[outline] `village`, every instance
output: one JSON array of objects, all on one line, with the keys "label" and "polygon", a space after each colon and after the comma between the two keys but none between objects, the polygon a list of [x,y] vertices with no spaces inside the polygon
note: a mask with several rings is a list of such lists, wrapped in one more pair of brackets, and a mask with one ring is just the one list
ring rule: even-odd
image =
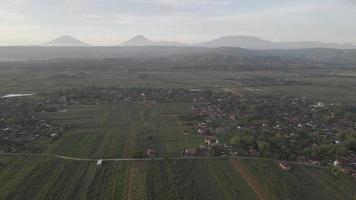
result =
[{"label": "village", "polygon": [[[194,148],[183,149],[180,153],[182,157],[233,156],[241,156],[258,157],[286,161],[304,162],[324,166],[329,166],[345,174],[356,176],[356,107],[352,105],[344,105],[336,103],[315,102],[303,97],[291,97],[280,95],[259,96],[255,95],[237,95],[227,92],[217,92],[200,89],[164,89],[142,88],[93,88],[60,90],[42,95],[47,97],[36,101],[27,101],[19,99],[1,99],[1,112],[0,131],[2,152],[16,152],[26,149],[35,152],[39,152],[41,147],[32,145],[39,137],[46,137],[53,140],[61,136],[61,133],[65,127],[55,126],[45,119],[39,118],[37,113],[50,112],[66,112],[66,105],[87,105],[114,104],[122,102],[139,102],[148,105],[154,105],[162,103],[188,103],[192,105],[191,109],[194,115],[180,117],[184,128],[182,135],[196,134],[201,136],[201,145]],[[133,157],[155,158],[155,149],[144,149]]]},{"label": "village", "polygon": [[[121,88],[107,88],[103,89],[87,88],[88,89],[66,91],[67,103],[78,104],[88,104],[116,103],[122,101],[138,101],[146,104],[167,103],[177,103],[181,102],[192,103],[192,110],[200,119],[187,122],[184,134],[200,134],[202,138],[202,145],[194,149],[185,149],[181,151],[181,156],[250,156],[272,158],[272,159],[305,162],[326,166],[334,166],[344,173],[355,175],[356,125],[356,107],[352,105],[344,105],[337,103],[314,102],[304,97],[289,97],[282,95],[255,96],[251,95],[236,95],[226,92],[213,92],[208,90],[196,89],[187,90],[183,89]],[[63,91],[58,91],[56,99],[63,99]],[[223,137],[229,139],[223,143],[218,139]],[[149,158],[151,153],[146,153]]]},{"label": "village", "polygon": [[[205,144],[197,149],[184,150],[181,155],[188,156],[204,155],[233,156],[243,156],[262,157],[288,161],[307,162],[317,165],[330,166],[339,171],[345,174],[356,176],[355,166],[356,160],[355,148],[356,143],[354,130],[356,129],[355,116],[355,108],[351,106],[336,105],[332,103],[328,104],[321,102],[311,103],[305,98],[289,98],[285,96],[246,97],[242,96],[229,96],[227,99],[219,98],[207,103],[205,102],[194,102],[192,110],[200,116],[204,116],[205,121],[194,124],[197,134],[201,134],[204,139]],[[226,144],[219,143],[218,138],[224,135],[229,134],[230,138],[230,142]],[[285,162],[282,166],[286,166]],[[286,169],[289,167],[282,167]]]},{"label": "village", "polygon": [[49,140],[54,140],[60,137],[63,127],[52,125],[48,120],[44,119],[39,116],[40,110],[42,106],[39,102],[35,101],[10,98],[2,98],[0,102],[0,151],[1,153],[28,152],[41,152],[43,147],[35,144],[34,142],[40,139],[45,138]]}]

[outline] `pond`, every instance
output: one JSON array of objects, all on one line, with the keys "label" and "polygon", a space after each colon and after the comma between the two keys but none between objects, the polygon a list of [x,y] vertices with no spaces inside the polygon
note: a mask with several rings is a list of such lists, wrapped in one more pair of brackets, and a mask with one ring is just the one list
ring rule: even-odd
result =
[{"label": "pond", "polygon": [[9,98],[20,97],[31,96],[35,94],[9,94],[1,97],[2,98]]}]

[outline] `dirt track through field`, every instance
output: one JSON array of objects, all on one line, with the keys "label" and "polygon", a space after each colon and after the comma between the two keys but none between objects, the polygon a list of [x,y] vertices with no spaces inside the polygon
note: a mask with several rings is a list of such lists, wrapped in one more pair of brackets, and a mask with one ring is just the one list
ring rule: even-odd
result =
[{"label": "dirt track through field", "polygon": [[243,178],[253,190],[256,194],[259,199],[262,200],[267,200],[269,199],[267,194],[265,192],[262,187],[256,179],[251,175],[250,174],[248,170],[239,160],[235,159],[233,160],[231,160],[231,161],[233,165],[237,170]]}]

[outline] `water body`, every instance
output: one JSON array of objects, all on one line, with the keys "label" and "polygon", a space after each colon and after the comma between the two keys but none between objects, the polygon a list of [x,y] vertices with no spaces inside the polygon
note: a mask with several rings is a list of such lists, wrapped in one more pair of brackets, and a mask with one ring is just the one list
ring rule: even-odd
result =
[{"label": "water body", "polygon": [[32,96],[35,94],[10,94],[0,97],[3,98],[7,98],[22,97],[28,96]]}]

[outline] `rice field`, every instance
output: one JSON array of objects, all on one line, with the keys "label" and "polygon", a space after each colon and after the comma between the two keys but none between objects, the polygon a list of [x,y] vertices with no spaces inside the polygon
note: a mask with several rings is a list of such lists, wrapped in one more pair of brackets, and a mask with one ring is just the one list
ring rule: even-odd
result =
[{"label": "rice field", "polygon": [[[82,161],[68,160],[44,156],[26,155],[20,156],[8,156],[2,155],[0,159],[0,199],[146,199],[150,200],[183,199],[229,199],[261,199],[254,185],[249,184],[251,180],[257,183],[259,191],[265,193],[268,199],[355,199],[355,180],[337,176],[324,169],[313,168],[302,166],[293,166],[291,171],[284,171],[273,162],[260,160],[239,160],[245,167],[245,171],[239,171],[229,159],[173,160],[169,159],[150,161],[121,161],[103,162],[102,166],[97,166],[95,161]],[[169,157],[178,156],[183,148],[195,147],[202,142],[201,137],[193,134],[183,135],[183,128],[179,116],[167,116],[161,113],[162,110],[180,110],[187,105],[161,105],[157,104],[149,107],[136,103],[121,103],[110,105],[92,105],[88,106],[76,105],[68,107],[68,111],[63,113],[44,113],[45,117],[57,123],[68,126],[60,139],[48,144],[45,153],[84,158],[128,158],[135,151],[144,151],[149,148],[153,148],[157,150],[158,157]]]}]

